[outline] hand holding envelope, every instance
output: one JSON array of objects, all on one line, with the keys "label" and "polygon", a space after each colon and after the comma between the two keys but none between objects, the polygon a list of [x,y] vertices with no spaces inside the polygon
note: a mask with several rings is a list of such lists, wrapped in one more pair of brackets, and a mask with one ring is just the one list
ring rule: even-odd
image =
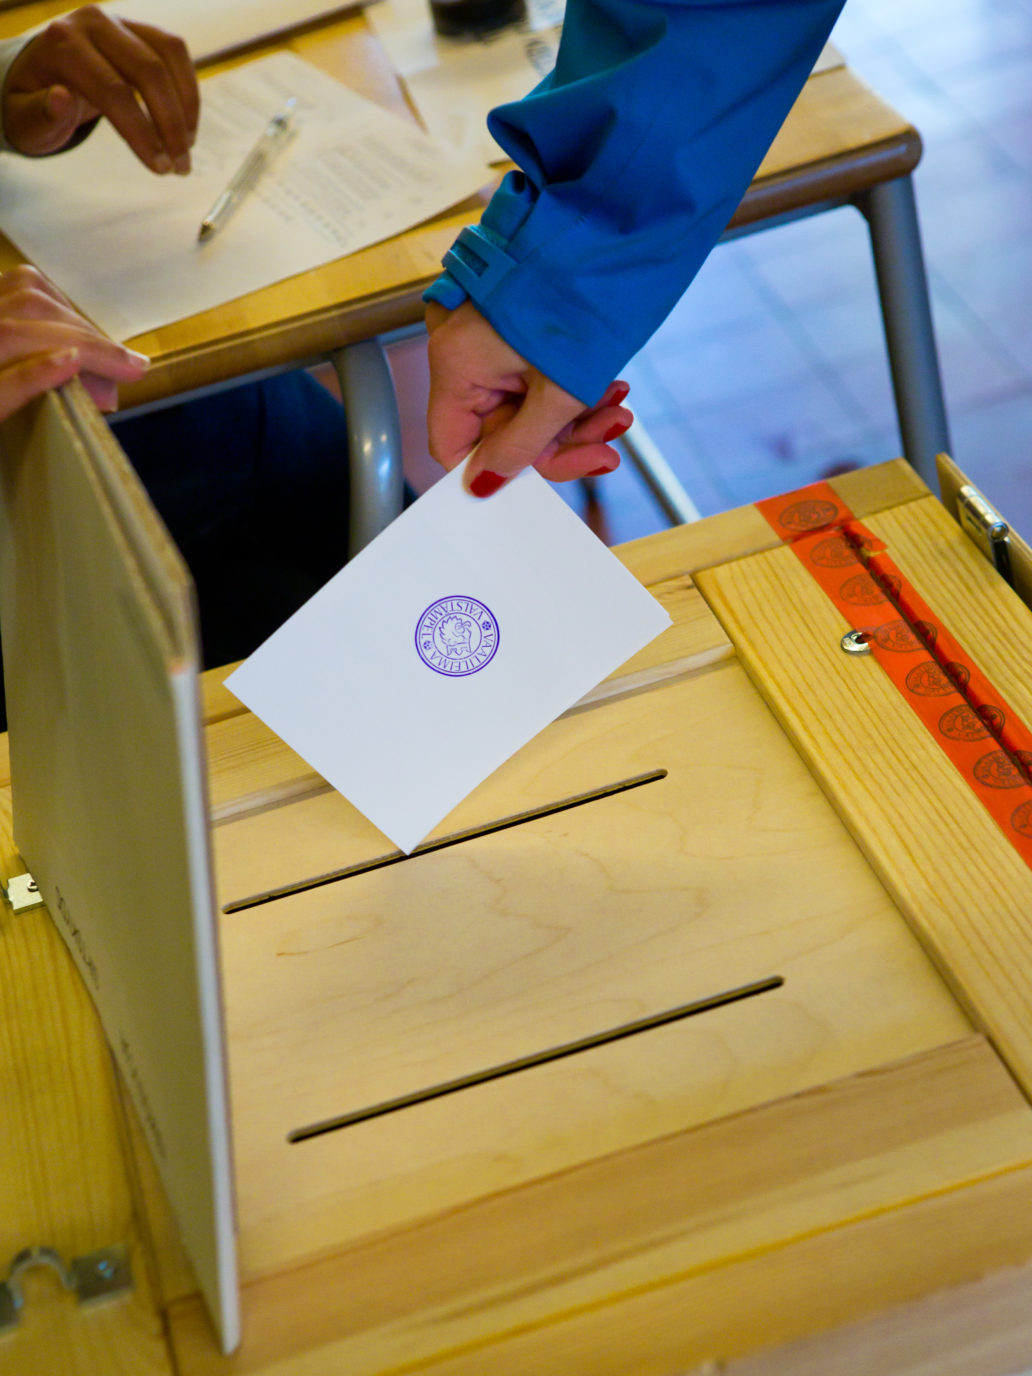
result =
[{"label": "hand holding envelope", "polygon": [[534,471],[527,470],[486,503],[465,492],[461,466],[446,476],[355,558],[226,680],[231,691],[404,851],[410,852],[468,793],[524,744],[671,623],[668,614]]},{"label": "hand holding envelope", "polygon": [[521,357],[468,301],[450,312],[432,300],[426,310],[431,381],[428,415],[430,454],[448,470],[459,464],[475,445],[479,447],[466,464],[466,484],[475,497],[488,497],[524,468],[533,465],[546,478],[559,482],[612,472],[620,463],[619,453],[608,445],[634,421],[631,413],[620,405],[628,393],[627,383],[614,382],[594,407],[586,407]]}]

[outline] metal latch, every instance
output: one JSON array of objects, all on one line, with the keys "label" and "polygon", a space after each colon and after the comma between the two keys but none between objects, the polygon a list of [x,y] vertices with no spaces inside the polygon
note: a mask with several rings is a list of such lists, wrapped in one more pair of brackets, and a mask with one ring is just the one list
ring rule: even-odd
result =
[{"label": "metal latch", "polygon": [[996,510],[977,489],[968,484],[960,487],[957,493],[957,516],[961,527],[1007,582],[1012,584],[1009,538],[1009,527]]},{"label": "metal latch", "polygon": [[131,1267],[127,1250],[122,1244],[98,1250],[73,1259],[67,1267],[55,1249],[47,1247],[28,1247],[16,1255],[10,1265],[6,1281],[0,1284],[0,1331],[17,1325],[24,1302],[20,1280],[22,1273],[33,1266],[46,1265],[56,1271],[64,1288],[75,1292],[78,1301],[82,1303],[120,1294],[132,1287]]},{"label": "metal latch", "polygon": [[44,899],[33,876],[27,872],[11,878],[8,882],[6,896],[14,912],[21,912],[44,904]]}]

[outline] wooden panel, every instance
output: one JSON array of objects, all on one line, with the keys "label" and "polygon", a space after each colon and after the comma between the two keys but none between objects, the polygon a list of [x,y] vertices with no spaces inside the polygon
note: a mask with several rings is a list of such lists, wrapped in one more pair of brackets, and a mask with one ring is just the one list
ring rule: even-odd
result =
[{"label": "wooden panel", "polygon": [[246,710],[240,702],[224,685],[224,680],[237,666],[240,661],[209,670],[200,676],[201,707],[202,719],[205,725],[222,720],[227,717],[241,714]]},{"label": "wooden panel", "polygon": [[221,1022],[215,951],[216,941],[189,577],[134,473],[77,379],[6,421],[0,470],[0,593],[5,653],[19,672],[7,680],[17,841],[99,1009],[110,1040],[157,1155],[206,1294],[220,1297],[228,1334],[234,1317],[231,1169],[220,1042]]},{"label": "wooden panel", "polygon": [[[702,569],[778,546],[780,539],[754,505],[749,505],[720,513],[693,524],[679,526],[615,547],[615,553],[646,587],[678,575],[693,574]],[[865,519],[874,513],[930,495],[926,486],[910,465],[901,459],[853,471],[830,480],[830,484],[859,519]]]},{"label": "wooden panel", "polygon": [[[649,585],[673,618],[674,624],[607,679],[609,683],[674,660],[692,660],[696,667],[724,656],[730,649],[730,642],[705,602],[688,578],[675,571],[672,575],[656,577]],[[203,720],[208,724],[242,713],[246,710],[240,702],[224,685],[224,679],[237,667],[236,663],[206,671],[201,680]],[[635,562],[641,562],[645,554],[644,542],[636,542],[613,551],[638,574]],[[6,736],[0,736],[0,760],[6,747]]]},{"label": "wooden panel", "polygon": [[[1026,1090],[1032,1087],[1032,873],[1003,836],[968,785],[873,658],[843,655],[838,642],[848,625],[791,550],[785,547],[697,575],[700,585],[734,640],[739,656],[893,896],[963,1002],[988,1031]],[[964,564],[941,559],[920,590],[935,610],[969,598],[984,627],[992,627],[997,601],[1008,591],[996,581],[989,595],[980,595]],[[1006,622],[1005,636],[1027,660],[1032,647],[1027,610],[1008,596],[1016,617]],[[981,657],[988,655],[993,636],[984,631],[971,637]],[[999,647],[993,652],[1001,665],[1009,652]],[[878,533],[880,517],[869,522]]]},{"label": "wooden panel", "polygon": [[231,1366],[217,1357],[198,1307],[189,1301],[172,1307],[173,1338],[182,1376],[213,1376],[217,1373],[311,1376],[346,1370],[353,1376],[404,1369],[504,1376],[549,1370],[583,1373],[670,1373],[867,1310],[895,1294],[912,1295],[1028,1256],[1032,1243],[1024,1203],[1032,1176],[1032,1112],[981,1039],[974,1039],[606,1157],[444,1214],[299,1270],[245,1285],[246,1340]]},{"label": "wooden panel", "polygon": [[[238,713],[213,722],[207,731],[213,816],[216,821],[328,789],[322,778],[255,717]],[[696,588],[684,577],[657,584],[651,590],[669,613],[674,623],[589,693],[571,711],[580,710],[583,706],[638,691],[656,682],[694,672],[731,655],[731,643]],[[497,815],[496,806],[519,807],[518,799],[501,804],[493,790],[486,804],[473,808],[471,815],[491,820]],[[376,837],[373,855],[397,850],[373,828]],[[219,697],[210,696],[210,707],[218,708],[223,697],[235,702],[229,690],[222,688]],[[449,834],[456,827],[451,820],[436,829],[433,835]],[[611,782],[603,776],[595,782]]]},{"label": "wooden panel", "polygon": [[[48,1245],[68,1259],[120,1242],[129,1246],[135,1282],[134,1292],[95,1309],[78,1309],[73,1297],[60,1289],[52,1272],[31,1271],[25,1276],[25,1308],[18,1328],[0,1336],[1,1376],[172,1376],[160,1319],[154,1311],[148,1268],[127,1179],[120,1115],[109,1057],[92,1003],[48,914],[41,907],[15,916],[5,905],[0,910],[0,1254],[0,1274],[24,1247]],[[10,835],[10,794],[0,791],[0,872],[4,881],[22,869]]]},{"label": "wooden panel", "polygon": [[945,1290],[836,1329],[802,1337],[789,1344],[730,1363],[722,1369],[721,1376],[867,1376],[874,1372],[881,1376],[1011,1376],[1032,1369],[1032,1315],[1029,1304],[1032,1267],[1011,1267]]},{"label": "wooden panel", "polygon": [[[304,763],[251,718],[239,716],[216,726],[211,734],[212,790],[220,820],[216,840],[220,901],[223,905],[345,869],[357,863],[398,852],[340,796],[329,791]],[[726,635],[684,576],[686,570],[777,542],[773,532],[752,506],[621,547],[616,553],[664,601],[676,624],[588,698],[600,697],[708,663],[727,652]],[[439,838],[618,782],[612,770],[599,769],[587,743],[596,724],[567,718],[553,725],[482,785],[431,834]],[[838,489],[858,515],[864,516],[928,493],[909,466],[900,461],[836,478]],[[291,825],[286,829],[275,809],[256,815],[257,810],[291,799]],[[554,760],[567,761],[575,751],[583,755],[583,768],[554,772]],[[225,689],[212,702],[220,714],[233,699]]]},{"label": "wooden panel", "polygon": [[[600,793],[667,766],[666,741],[657,745],[653,724],[656,688],[613,703],[604,703],[559,718],[507,761],[442,821],[415,856],[425,855],[437,840],[462,836],[528,813],[550,809],[569,800]],[[400,853],[347,799],[328,788],[289,801],[289,815],[278,807],[239,812],[215,828],[214,839],[219,906],[224,909],[324,877],[400,858]],[[279,745],[267,746],[278,762],[284,760]],[[702,672],[697,682],[723,670],[719,667]],[[700,702],[713,703],[711,690],[704,689]],[[737,827],[733,815],[724,817],[730,826]],[[246,717],[239,724],[239,731],[248,730]],[[225,729],[237,728],[236,718]]]},{"label": "wooden panel", "polygon": [[[446,1208],[537,1172],[593,1156],[603,1139],[623,1146],[688,1113],[692,1120],[853,1070],[958,1036],[965,1025],[891,904],[738,666],[733,664],[592,711],[573,721],[612,720],[610,731],[584,737],[585,756],[633,770],[659,763],[670,773],[655,784],[225,917],[222,930],[243,1262],[246,1274],[392,1222],[433,1199]],[[464,1108],[466,1093],[291,1147],[286,1134],[317,1121],[771,976],[784,978],[784,989],[682,1025],[637,1046],[592,1053],[479,1090],[490,1109]],[[555,779],[580,764],[568,749],[550,766]]]},{"label": "wooden panel", "polygon": [[972,659],[1026,723],[1032,726],[1032,678],[1028,672],[1032,657],[1032,612],[1001,578],[937,500],[931,497],[909,505],[904,512],[885,512],[867,524],[888,543],[890,553],[904,575],[968,651]]}]

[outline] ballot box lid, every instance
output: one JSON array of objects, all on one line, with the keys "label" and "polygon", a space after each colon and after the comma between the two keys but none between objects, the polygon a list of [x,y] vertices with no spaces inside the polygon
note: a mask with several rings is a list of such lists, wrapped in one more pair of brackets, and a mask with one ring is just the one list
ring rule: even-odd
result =
[{"label": "ballot box lid", "polygon": [[228,1104],[208,823],[207,788],[198,688],[199,653],[193,590],[189,573],[134,471],[78,381],[14,416],[0,435],[0,610],[9,724],[15,841],[92,996],[153,1153],[200,1286],[227,1351],[238,1343],[239,1329]]}]

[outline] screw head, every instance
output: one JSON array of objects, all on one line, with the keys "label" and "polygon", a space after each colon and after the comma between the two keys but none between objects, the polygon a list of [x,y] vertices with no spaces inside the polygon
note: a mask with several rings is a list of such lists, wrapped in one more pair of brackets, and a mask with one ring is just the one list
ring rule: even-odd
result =
[{"label": "screw head", "polygon": [[867,632],[852,629],[841,638],[840,645],[844,652],[854,655],[864,655],[871,654],[870,637]]}]

